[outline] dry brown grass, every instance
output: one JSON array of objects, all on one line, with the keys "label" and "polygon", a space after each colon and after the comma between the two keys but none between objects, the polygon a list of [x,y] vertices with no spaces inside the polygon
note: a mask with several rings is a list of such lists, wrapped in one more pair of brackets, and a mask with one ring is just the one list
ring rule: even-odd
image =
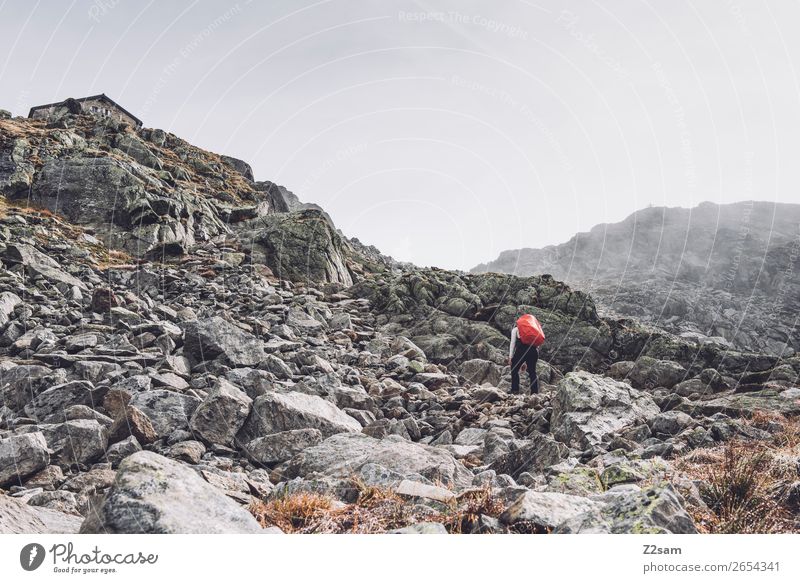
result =
[{"label": "dry brown grass", "polygon": [[452,511],[444,522],[446,529],[452,533],[472,533],[479,527],[479,521],[481,516],[497,517],[505,510],[505,506],[493,496],[490,487],[469,490],[459,495],[452,507]]},{"label": "dry brown grass", "polygon": [[301,532],[310,525],[316,522],[325,515],[330,513],[334,501],[329,497],[314,493],[302,492],[296,494],[275,499],[267,503],[261,502],[256,502],[251,505],[250,510],[263,527],[276,526],[285,532]]},{"label": "dry brown grass", "polygon": [[440,522],[450,533],[466,533],[475,531],[481,515],[498,516],[504,509],[503,505],[492,496],[490,489],[478,489],[465,492],[447,504],[420,505],[397,494],[389,488],[369,486],[354,480],[353,484],[359,490],[356,502],[349,504],[340,503],[330,496],[306,492],[295,493],[271,500],[254,502],[249,509],[263,527],[276,526],[286,533],[383,533],[421,522]]},{"label": "dry brown grass", "polygon": [[96,267],[100,270],[105,270],[110,268],[123,269],[136,269],[135,260],[128,254],[119,250],[112,250],[102,246],[95,246],[91,249],[96,263]]},{"label": "dry brown grass", "polygon": [[787,497],[789,485],[798,479],[797,460],[800,449],[800,420],[786,418],[779,414],[770,412],[759,412],[746,422],[758,428],[780,428],[769,440],[759,441],[734,439],[718,447],[695,450],[675,461],[675,467],[701,483],[700,494],[708,509],[691,505],[687,509],[693,516],[701,532],[714,533],[775,533],[798,532],[798,524],[789,505]]}]

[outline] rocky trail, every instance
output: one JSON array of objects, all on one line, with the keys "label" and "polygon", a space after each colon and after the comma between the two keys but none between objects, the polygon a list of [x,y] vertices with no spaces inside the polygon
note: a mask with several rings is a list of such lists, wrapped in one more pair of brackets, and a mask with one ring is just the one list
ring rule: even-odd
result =
[{"label": "rocky trail", "polygon": [[[744,352],[714,343],[699,344],[635,320],[600,316],[591,297],[549,277],[462,273],[402,264],[339,232],[324,212],[271,182],[256,182],[246,163],[195,148],[173,135],[64,110],[45,121],[0,117],[0,532],[168,533],[219,532],[693,533],[726,531],[797,532],[800,503],[799,358]],[[511,395],[505,362],[510,325],[523,310],[537,315],[548,333],[538,370],[543,389],[539,395]],[[753,505],[730,517],[724,485],[741,474],[750,476]]]}]

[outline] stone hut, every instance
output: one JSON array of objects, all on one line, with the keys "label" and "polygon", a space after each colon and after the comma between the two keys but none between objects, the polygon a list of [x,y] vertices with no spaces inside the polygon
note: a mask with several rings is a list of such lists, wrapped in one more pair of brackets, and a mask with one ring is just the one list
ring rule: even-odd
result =
[{"label": "stone hut", "polygon": [[109,117],[123,121],[138,129],[142,127],[142,121],[104,94],[80,98],[69,98],[63,101],[49,104],[35,106],[31,108],[28,117],[35,119],[48,119],[60,108],[66,108],[72,113],[86,113],[102,117]]}]

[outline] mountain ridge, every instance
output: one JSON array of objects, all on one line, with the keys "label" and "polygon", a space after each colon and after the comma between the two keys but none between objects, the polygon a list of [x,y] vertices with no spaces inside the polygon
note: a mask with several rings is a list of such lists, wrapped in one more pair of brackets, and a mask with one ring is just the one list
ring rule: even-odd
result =
[{"label": "mountain ridge", "polygon": [[[158,129],[137,129],[76,111],[55,111],[48,120],[0,119],[0,531],[71,532],[97,533],[296,532],[692,532],[726,529],[724,517],[696,519],[714,514],[713,501],[700,493],[689,459],[719,457],[715,450],[742,439],[756,448],[787,439],[800,412],[800,358],[737,350],[718,342],[697,342],[630,318],[600,314],[592,296],[548,275],[472,274],[400,263],[341,233],[322,209],[303,205],[287,188],[254,180],[247,163],[200,149]],[[548,333],[537,365],[541,394],[509,394],[508,335],[518,313],[535,313]],[[791,482],[775,478],[775,509],[788,513],[794,503]],[[766,514],[770,531],[793,532],[799,526],[781,514]],[[292,509],[317,508],[303,519]],[[788,454],[777,448],[775,464]],[[208,510],[198,521],[197,504]],[[542,504],[559,512],[538,512]]]},{"label": "mountain ridge", "polygon": [[[800,289],[798,254],[800,247],[800,204],[745,201],[722,205],[706,202],[692,209],[677,207],[654,207],[637,211],[618,223],[596,225],[589,231],[577,234],[564,244],[537,249],[528,248],[504,251],[495,261],[473,267],[472,273],[492,271],[517,274],[548,273],[593,293],[601,306],[611,313],[638,317],[677,333],[723,338],[740,348],[792,354],[800,345],[800,338],[793,316],[799,307],[794,299]],[[719,302],[706,301],[705,292],[723,294]],[[647,298],[653,287],[658,290],[658,298]],[[676,315],[679,320],[667,321]]]}]

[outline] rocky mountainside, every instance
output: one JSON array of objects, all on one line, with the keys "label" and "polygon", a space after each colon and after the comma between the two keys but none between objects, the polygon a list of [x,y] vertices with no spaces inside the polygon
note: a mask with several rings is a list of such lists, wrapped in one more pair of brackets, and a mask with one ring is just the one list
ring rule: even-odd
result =
[{"label": "rocky mountainside", "polygon": [[[130,127],[65,109],[44,120],[0,118],[0,532],[170,533],[183,532],[599,532],[796,531],[800,492],[796,469],[800,358],[730,350],[713,343],[698,344],[634,320],[600,316],[590,296],[546,275],[468,274],[403,265],[338,231],[321,209],[303,204],[283,186],[256,181],[246,163],[198,149],[163,131]],[[746,527],[728,517],[710,485],[732,443],[767,452],[776,469],[767,510],[759,505]],[[511,321],[523,310],[537,314],[549,335],[537,367],[543,388],[539,395],[510,395],[506,352]]]},{"label": "rocky mountainside", "polygon": [[633,317],[668,330],[685,338],[716,342],[742,349],[790,356],[800,349],[800,330],[797,319],[800,308],[800,205],[749,201],[724,205],[705,203],[691,209],[657,207],[638,211],[619,223],[597,225],[590,232],[578,234],[565,244],[539,249],[522,249],[503,252],[496,260],[473,268],[474,273],[497,272],[524,275],[547,273],[592,293],[604,313]]}]

